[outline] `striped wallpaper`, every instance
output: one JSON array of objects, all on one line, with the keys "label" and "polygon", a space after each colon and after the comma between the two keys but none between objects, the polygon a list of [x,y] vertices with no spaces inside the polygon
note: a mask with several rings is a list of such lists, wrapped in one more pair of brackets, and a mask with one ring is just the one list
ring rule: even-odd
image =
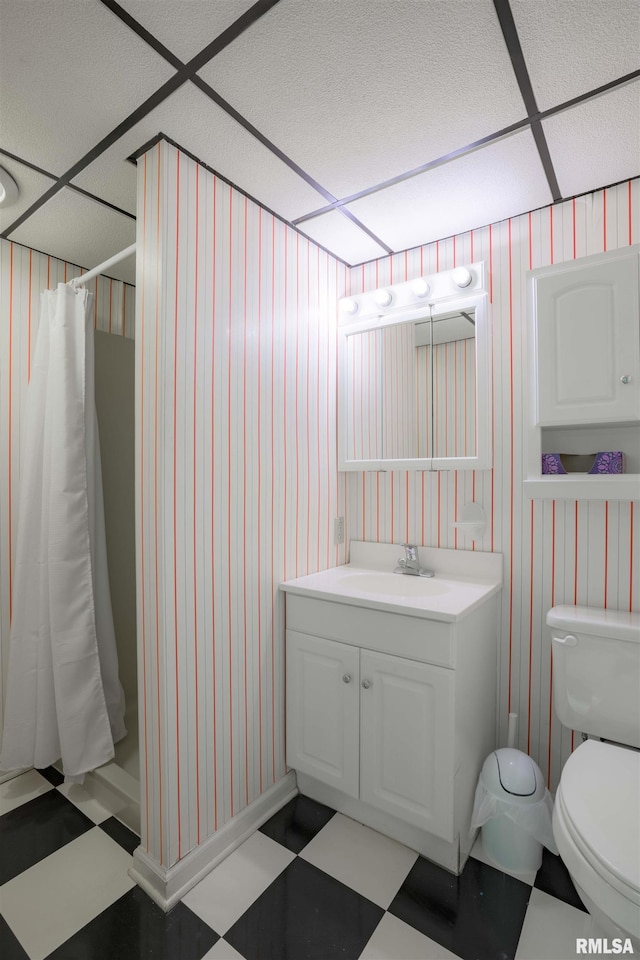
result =
[{"label": "striped wallpaper", "polygon": [[[501,741],[505,741],[508,710],[520,714],[519,746],[533,754],[553,789],[574,739],[552,716],[550,642],[543,623],[549,606],[564,602],[638,609],[638,507],[626,502],[528,501],[522,491],[526,270],[636,242],[640,233],[640,184],[639,180],[350,269],[163,141],[138,162],[138,255],[136,299],[137,519],[142,843],[150,856],[167,868],[208,837],[284,774],[283,604],[276,587],[280,580],[344,562],[346,550],[333,544],[333,517],[346,516],[348,537],[464,548],[473,545],[451,526],[465,501],[480,500],[490,520],[479,549],[501,551],[505,559],[499,675]],[[487,262],[493,329],[493,471],[338,474],[336,456],[336,310],[338,297],[478,260]],[[3,240],[0,247],[0,458],[9,466],[0,477],[0,632],[4,644],[10,617],[10,560],[15,534],[21,410],[27,383],[40,288],[71,277],[75,268]],[[95,323],[101,329],[133,336],[133,288],[100,278]]]},{"label": "striped wallpaper", "polygon": [[211,835],[284,775],[284,613],[278,582],[345,561],[345,548],[333,544],[333,517],[344,512],[346,480],[336,472],[336,300],[345,293],[347,268],[166,142],[160,142],[138,161],[137,366],[138,624],[142,713],[140,726],[143,847],[160,865],[169,866]]},{"label": "striped wallpaper", "polygon": [[504,581],[500,643],[499,694],[500,744],[505,745],[508,712],[519,713],[519,747],[531,753],[554,790],[562,767],[576,740],[572,732],[562,728],[553,714],[550,639],[545,623],[546,612],[554,603],[581,604],[640,610],[638,505],[629,502],[563,501],[531,501],[523,495],[523,435],[526,371],[526,273],[529,269],[637,243],[640,236],[640,180],[636,180],[351,269],[348,295],[484,258],[487,264],[493,328],[493,422],[494,470],[417,473],[404,472],[353,474],[348,475],[348,535],[354,539],[413,542],[433,546],[468,548],[474,546],[451,526],[466,502],[478,500],[488,513],[488,530],[476,548],[504,553]]},{"label": "striped wallpaper", "polygon": [[[40,315],[40,294],[45,289],[51,289],[83,272],[80,268],[0,238],[0,677],[0,726],[2,722],[3,693],[6,687],[5,667],[8,650],[11,611],[12,561],[15,557],[18,510],[17,492],[20,488],[20,455],[21,425]],[[133,338],[135,323],[135,287],[105,277],[89,281],[88,288],[94,295],[94,325],[96,329]]]}]

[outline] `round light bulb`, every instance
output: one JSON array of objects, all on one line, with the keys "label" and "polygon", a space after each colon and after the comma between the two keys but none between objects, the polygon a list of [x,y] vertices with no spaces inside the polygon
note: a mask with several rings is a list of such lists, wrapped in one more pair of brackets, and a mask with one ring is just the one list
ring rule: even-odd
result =
[{"label": "round light bulb", "polygon": [[451,275],[454,283],[460,287],[467,287],[472,282],[472,276],[469,270],[464,267],[460,267],[453,270]]},{"label": "round light bulb", "polygon": [[354,315],[358,312],[359,306],[358,302],[351,298],[347,298],[342,301],[342,307],[345,313],[350,315]]},{"label": "round light bulb", "polygon": [[389,305],[392,301],[392,295],[390,291],[382,288],[375,291],[375,300],[378,305],[384,307]]},{"label": "round light bulb", "polygon": [[422,278],[418,278],[412,282],[411,287],[412,291],[416,297],[422,298],[427,296],[430,290],[430,284]]},{"label": "round light bulb", "polygon": [[19,193],[18,186],[13,178],[4,168],[0,167],[0,204],[4,206],[8,206],[12,204],[17,200]]}]

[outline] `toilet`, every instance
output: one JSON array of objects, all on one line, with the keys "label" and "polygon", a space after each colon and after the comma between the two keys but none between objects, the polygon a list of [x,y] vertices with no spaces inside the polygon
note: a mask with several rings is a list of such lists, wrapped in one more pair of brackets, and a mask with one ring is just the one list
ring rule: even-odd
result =
[{"label": "toilet", "polygon": [[636,952],[640,944],[640,614],[580,606],[555,606],[548,612],[547,623],[551,628],[553,667],[553,694],[555,713],[565,726],[591,736],[577,747],[564,765],[555,799],[552,830],[561,856],[584,904],[592,916],[597,931],[607,938],[630,939]]}]

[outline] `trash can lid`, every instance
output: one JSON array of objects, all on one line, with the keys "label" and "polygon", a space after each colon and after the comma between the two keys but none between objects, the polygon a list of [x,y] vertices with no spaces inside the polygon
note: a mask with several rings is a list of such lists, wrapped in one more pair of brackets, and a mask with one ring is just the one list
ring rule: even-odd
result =
[{"label": "trash can lid", "polygon": [[498,797],[507,795],[520,798],[527,803],[540,799],[544,793],[545,786],[540,769],[528,755],[514,748],[501,748],[488,756],[485,761],[481,773],[481,779],[485,787],[489,792]]}]

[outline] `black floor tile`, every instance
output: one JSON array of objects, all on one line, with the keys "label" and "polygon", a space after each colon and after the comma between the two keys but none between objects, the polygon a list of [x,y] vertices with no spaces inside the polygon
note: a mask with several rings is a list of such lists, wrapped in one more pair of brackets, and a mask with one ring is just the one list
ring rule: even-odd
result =
[{"label": "black floor tile", "polygon": [[295,853],[299,853],[307,844],[328,822],[335,815],[335,811],[302,795],[298,795],[289,802],[260,828],[261,832],[283,845]]},{"label": "black floor tile", "polygon": [[569,873],[561,858],[544,848],[542,864],[536,875],[534,886],[548,894],[564,901],[572,906],[587,912],[574,886]]},{"label": "black floor tile", "polygon": [[37,770],[37,772],[55,786],[61,785],[64,781],[64,775],[52,766],[46,768]]},{"label": "black floor tile", "polygon": [[381,908],[341,883],[300,858],[296,858],[224,935],[224,939],[249,960],[357,960],[385,912]]},{"label": "black floor tile", "polygon": [[29,960],[28,954],[24,950],[6,922],[0,914],[0,957],[4,960]]},{"label": "black floor tile", "polygon": [[56,790],[52,790],[12,810],[0,817],[0,885],[6,882],[94,827],[94,823],[82,813]]},{"label": "black floor tile", "polygon": [[420,856],[389,908],[390,912],[465,960],[507,960],[514,957],[531,891],[530,886],[470,857],[458,878]]},{"label": "black floor tile", "polygon": [[48,956],[47,960],[200,960],[219,939],[219,935],[183,904],[178,904],[167,915],[138,887],[129,891]]},{"label": "black floor tile", "polygon": [[100,828],[106,833],[130,854],[132,855],[134,851],[140,844],[140,839],[136,834],[121,823],[114,816],[99,824]]}]

